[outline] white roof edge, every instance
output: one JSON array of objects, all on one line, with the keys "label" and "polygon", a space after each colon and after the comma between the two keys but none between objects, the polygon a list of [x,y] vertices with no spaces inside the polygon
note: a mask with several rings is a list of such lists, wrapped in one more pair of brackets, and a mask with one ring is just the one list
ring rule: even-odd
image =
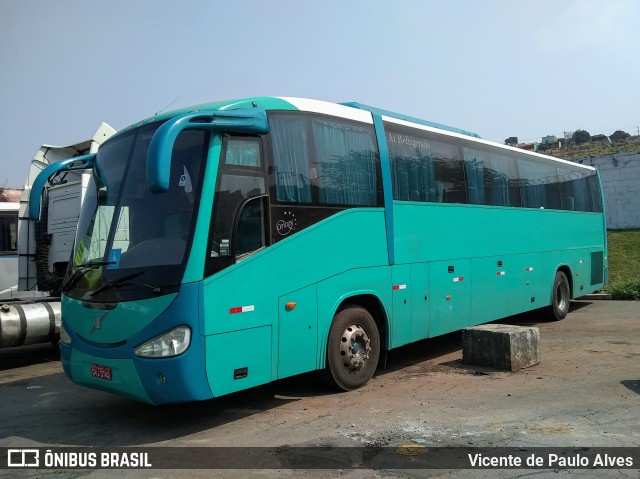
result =
[{"label": "white roof edge", "polygon": [[364,123],[373,124],[372,114],[368,111],[346,106],[331,102],[320,100],[292,97],[276,97],[287,102],[302,111],[318,113],[336,116]]},{"label": "white roof edge", "polygon": [[108,123],[102,122],[93,134],[91,138],[78,142],[66,145],[60,145],[44,144],[39,147],[41,148],[48,149],[63,150],[67,149],[70,150],[81,151],[88,150],[93,142],[101,144],[108,138],[116,133],[116,130],[111,127]]},{"label": "white roof edge", "polygon": [[15,211],[17,212],[19,210],[20,204],[19,202],[0,202],[0,211],[5,211],[3,212],[11,211]]},{"label": "white roof edge", "polygon": [[550,159],[562,163],[576,167],[592,170],[596,170],[596,168],[591,166],[581,164],[539,153],[521,149],[514,147],[483,139],[462,134],[423,125],[383,115],[382,119],[389,122],[444,135],[466,140],[494,147],[498,147],[505,150],[516,152],[537,157],[548,160]]}]

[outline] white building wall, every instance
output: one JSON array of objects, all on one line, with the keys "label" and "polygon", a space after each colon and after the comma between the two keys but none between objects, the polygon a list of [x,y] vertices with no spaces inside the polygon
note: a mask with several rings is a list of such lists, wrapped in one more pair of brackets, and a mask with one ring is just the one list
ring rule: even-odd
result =
[{"label": "white building wall", "polygon": [[640,152],[625,152],[606,156],[579,160],[580,163],[596,167],[600,172],[603,186],[608,229],[623,229],[640,228]]}]

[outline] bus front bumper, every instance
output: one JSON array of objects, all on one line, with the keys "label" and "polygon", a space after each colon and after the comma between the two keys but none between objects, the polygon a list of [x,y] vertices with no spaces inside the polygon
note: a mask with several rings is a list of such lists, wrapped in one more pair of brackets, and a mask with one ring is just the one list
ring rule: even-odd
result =
[{"label": "bus front bumper", "polygon": [[179,356],[163,358],[141,358],[136,356],[130,346],[123,345],[114,349],[97,347],[85,342],[76,336],[70,345],[60,342],[61,360],[65,373],[74,383],[154,405],[205,400],[213,397],[207,378],[204,357],[205,338],[194,334],[189,349]]}]

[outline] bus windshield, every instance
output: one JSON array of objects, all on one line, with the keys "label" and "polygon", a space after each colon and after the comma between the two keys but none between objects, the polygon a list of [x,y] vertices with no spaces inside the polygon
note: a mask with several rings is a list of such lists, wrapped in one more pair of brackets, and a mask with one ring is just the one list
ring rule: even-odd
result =
[{"label": "bus windshield", "polygon": [[204,160],[206,156],[209,134],[203,131],[185,131],[177,138],[173,150],[171,166],[171,183],[167,191],[159,194],[152,194],[146,186],[146,160],[150,142],[160,122],[139,127],[105,143],[98,152],[92,177],[87,189],[77,230],[73,254],[62,292],[74,298],[90,301],[126,301],[146,298],[177,291],[185,268],[196,218]]}]

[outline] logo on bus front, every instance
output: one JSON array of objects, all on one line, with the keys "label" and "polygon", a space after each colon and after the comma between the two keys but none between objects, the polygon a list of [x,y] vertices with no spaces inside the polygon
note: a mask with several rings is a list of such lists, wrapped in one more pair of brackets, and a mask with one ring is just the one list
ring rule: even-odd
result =
[{"label": "logo on bus front", "polygon": [[296,229],[296,221],[295,214],[290,211],[285,211],[283,215],[283,219],[278,220],[276,224],[276,230],[281,236],[285,236],[289,234]]}]

